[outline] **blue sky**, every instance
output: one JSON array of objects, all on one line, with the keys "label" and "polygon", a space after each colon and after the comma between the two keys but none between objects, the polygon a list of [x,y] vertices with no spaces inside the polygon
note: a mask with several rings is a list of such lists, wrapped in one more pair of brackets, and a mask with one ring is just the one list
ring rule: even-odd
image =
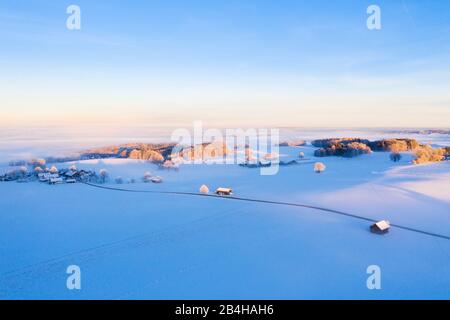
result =
[{"label": "blue sky", "polygon": [[[212,0],[208,1],[105,1],[16,0],[0,2],[0,105],[3,110],[0,125],[38,124],[141,123],[175,126],[201,120],[208,126],[327,126],[360,127],[364,126],[441,127],[448,126],[450,115],[450,2],[405,0],[373,1]],[[381,7],[382,30],[371,31],[366,28],[366,9],[371,3]],[[81,30],[70,31],[66,27],[66,9],[71,3],[81,7]]]}]

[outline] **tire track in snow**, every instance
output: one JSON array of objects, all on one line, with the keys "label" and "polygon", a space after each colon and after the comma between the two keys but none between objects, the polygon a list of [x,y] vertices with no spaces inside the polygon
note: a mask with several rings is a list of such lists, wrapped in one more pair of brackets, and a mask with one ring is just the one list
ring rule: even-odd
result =
[{"label": "tire track in snow", "polygon": [[[174,242],[182,240],[196,233],[206,229],[211,229],[211,226],[218,221],[236,213],[236,211],[231,212],[220,213],[200,218],[190,222],[168,227],[162,230],[143,234],[108,243],[94,247],[74,252],[55,258],[0,274],[0,298],[8,298],[8,296],[17,296],[17,294],[24,290],[30,289],[35,282],[42,280],[42,278],[49,278],[62,276],[63,279],[67,279],[65,271],[68,265],[76,264],[81,266],[93,261],[107,256],[145,247],[159,247],[163,245],[169,245]],[[64,286],[65,282],[60,285]]]},{"label": "tire track in snow", "polygon": [[[167,274],[160,276],[156,279],[146,280],[141,283],[138,287],[120,294],[120,295],[111,299],[117,300],[133,299],[133,296],[140,296],[139,293],[146,292],[150,292],[149,287],[154,288],[160,287],[165,281],[169,281],[173,278],[173,274]],[[222,251],[216,251],[214,256],[209,255],[209,259],[203,262],[186,265],[181,268],[177,270],[176,275],[180,276],[187,273],[191,271],[197,270],[200,268],[204,269],[209,267],[213,269],[213,265],[212,261],[214,261],[222,255]],[[241,209],[237,211],[233,211],[233,217],[237,215],[245,215],[245,209]],[[224,227],[221,223],[220,227],[223,228]],[[105,299],[110,299],[112,298],[110,297]],[[216,231],[216,229],[213,230]]]}]

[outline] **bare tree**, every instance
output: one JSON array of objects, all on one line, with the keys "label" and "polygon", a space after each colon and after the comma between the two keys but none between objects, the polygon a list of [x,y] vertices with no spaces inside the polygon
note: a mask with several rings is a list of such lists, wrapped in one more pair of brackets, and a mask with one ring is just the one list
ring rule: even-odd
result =
[{"label": "bare tree", "polygon": [[400,153],[396,152],[392,152],[390,155],[390,160],[394,162],[396,162],[400,161],[402,156],[401,155]]}]

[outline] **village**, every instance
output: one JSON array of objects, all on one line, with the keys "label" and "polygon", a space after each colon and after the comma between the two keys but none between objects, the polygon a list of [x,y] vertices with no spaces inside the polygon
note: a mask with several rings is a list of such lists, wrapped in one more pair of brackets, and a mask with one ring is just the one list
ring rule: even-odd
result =
[{"label": "village", "polygon": [[[27,164],[30,165],[36,165],[33,171],[28,170],[27,166],[23,165],[18,169],[13,169],[2,175],[0,175],[0,182],[9,182],[14,181],[20,183],[26,183],[36,181],[43,183],[48,183],[49,185],[68,184],[73,184],[78,182],[102,184],[110,181],[109,174],[105,169],[101,169],[98,174],[92,170],[78,170],[76,166],[72,164],[69,168],[57,169],[55,165],[49,168],[45,166],[45,160],[40,159],[38,160],[33,160]],[[163,182],[163,178],[160,176],[156,176],[147,171],[144,174],[142,178],[142,182],[159,184]],[[234,193],[231,188],[218,187],[215,192],[216,195],[226,196],[230,196]],[[118,177],[114,179],[115,184],[132,183],[136,183],[135,179],[124,180],[122,177]],[[199,189],[199,193],[204,194],[209,194],[210,190],[206,185],[202,185]]]},{"label": "village", "polygon": [[0,176],[0,181],[15,181],[19,183],[24,183],[36,181],[53,185],[66,183],[70,184],[78,182],[85,182],[95,180],[98,178],[96,172],[89,170],[78,170],[74,165],[69,168],[62,169],[58,169],[54,166],[49,168],[44,165],[35,166],[33,170],[29,170],[27,166],[23,165],[16,169],[12,169]]},{"label": "village", "polygon": [[[95,170],[79,170],[74,164],[67,168],[59,169],[55,166],[47,167],[45,159],[33,159],[27,163],[25,162],[20,162],[21,166],[10,170],[6,173],[0,176],[0,182],[10,182],[14,181],[18,183],[38,182],[42,183],[46,183],[50,185],[69,184],[73,184],[78,182],[87,183],[103,184],[111,181],[108,170],[100,169],[98,174]],[[152,183],[159,184],[163,182],[163,178],[146,170],[142,178],[142,183]],[[231,188],[218,187],[215,192],[216,195],[232,196],[233,192]],[[134,179],[124,179],[121,177],[116,177],[112,182],[119,184],[127,183],[132,184],[138,182]],[[168,164],[169,160],[159,167],[162,169],[172,169],[177,170],[179,167],[172,164]],[[209,194],[210,190],[206,185],[202,185],[199,189],[199,193],[204,194]],[[34,169],[30,171],[28,167]]]}]

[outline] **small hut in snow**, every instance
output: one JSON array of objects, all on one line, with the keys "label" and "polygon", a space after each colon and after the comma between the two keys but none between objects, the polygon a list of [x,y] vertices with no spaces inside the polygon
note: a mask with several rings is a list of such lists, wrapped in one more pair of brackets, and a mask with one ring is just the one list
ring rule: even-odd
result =
[{"label": "small hut in snow", "polygon": [[200,193],[207,194],[209,193],[209,189],[206,185],[202,185],[199,190]]},{"label": "small hut in snow", "polygon": [[216,194],[219,195],[232,195],[232,189],[230,188],[226,188],[220,187],[216,189]]},{"label": "small hut in snow", "polygon": [[147,172],[144,173],[143,182],[147,183],[151,181],[152,175],[152,173],[147,171]]},{"label": "small hut in snow", "polygon": [[64,182],[62,178],[58,177],[51,177],[49,180],[49,184],[53,185],[58,184],[62,184]]},{"label": "small hut in snow", "polygon": [[151,180],[150,178],[151,182],[156,183],[162,183],[163,180],[162,179],[160,176],[154,176],[156,177],[152,177]]},{"label": "small hut in snow", "polygon": [[38,177],[40,182],[48,182],[50,178],[50,174],[48,173],[38,173]]},{"label": "small hut in snow", "polygon": [[389,232],[390,224],[390,222],[386,220],[383,220],[379,221],[370,226],[371,233],[384,234],[388,232]]}]

